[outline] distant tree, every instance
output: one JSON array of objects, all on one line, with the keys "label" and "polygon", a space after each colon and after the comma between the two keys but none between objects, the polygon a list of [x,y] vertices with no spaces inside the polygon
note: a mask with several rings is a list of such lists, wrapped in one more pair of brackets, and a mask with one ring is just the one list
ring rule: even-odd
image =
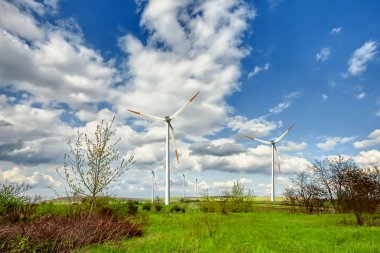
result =
[{"label": "distant tree", "polygon": [[323,202],[322,198],[323,196],[323,190],[313,176],[312,172],[306,171],[301,172],[297,173],[295,178],[291,179],[292,183],[292,189],[288,189],[284,192],[289,194],[288,198],[295,198],[300,206],[304,207],[307,213],[312,213],[316,209],[318,209]]},{"label": "distant tree", "polygon": [[364,221],[365,214],[372,214],[376,212],[377,208],[380,204],[380,170],[378,167],[366,168],[361,168],[352,160],[340,156],[334,159],[317,160],[311,168],[311,170],[298,173],[295,178],[291,179],[293,185],[285,190],[285,196],[293,208],[296,203],[305,208],[307,212],[311,213],[317,207],[323,204],[324,200],[329,200],[336,212],[353,212],[356,218],[357,224],[362,225]]},{"label": "distant tree", "polygon": [[357,165],[355,163],[352,159],[347,159],[341,156],[337,157],[339,158],[333,159],[329,159],[319,160],[315,161],[311,168],[316,178],[321,184],[324,190],[323,193],[326,199],[328,199],[336,212],[341,212],[343,207],[341,205],[342,189],[343,179],[342,174],[344,170],[348,168],[357,169]]},{"label": "distant tree", "polygon": [[[92,213],[96,197],[100,195],[105,195],[109,185],[128,170],[133,163],[133,155],[127,159],[121,159],[120,163],[115,164],[119,159],[119,152],[116,146],[121,139],[114,141],[110,140],[116,133],[112,128],[115,118],[115,116],[109,124],[102,121],[97,126],[94,140],[90,139],[88,135],[84,134],[77,130],[77,138],[73,144],[70,139],[68,143],[71,152],[65,154],[64,157],[63,176],[67,183],[74,193],[84,195],[90,198],[90,213]],[[83,138],[86,146],[86,149],[83,149]],[[56,171],[61,174],[59,170]]]}]

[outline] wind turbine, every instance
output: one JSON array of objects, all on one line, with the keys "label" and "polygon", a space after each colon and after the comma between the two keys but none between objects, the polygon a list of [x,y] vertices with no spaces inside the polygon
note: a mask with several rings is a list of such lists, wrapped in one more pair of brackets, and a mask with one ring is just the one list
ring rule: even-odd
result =
[{"label": "wind turbine", "polygon": [[[155,190],[157,187],[155,175],[155,171],[159,169],[164,163],[165,162],[161,162],[160,165],[155,168],[156,169],[150,170],[143,170],[149,172],[148,171],[152,174],[152,179],[151,177],[152,183],[151,198],[151,202],[154,203],[155,199]],[[142,170],[144,169],[140,169]]]},{"label": "wind turbine", "polygon": [[165,116],[164,118],[155,116],[132,110],[127,109],[129,111],[140,116],[143,116],[150,119],[158,121],[162,121],[166,123],[167,127],[166,132],[166,184],[165,201],[165,205],[170,205],[170,148],[169,141],[170,137],[171,137],[173,144],[173,149],[174,147],[177,162],[179,165],[179,161],[177,148],[175,138],[174,130],[172,126],[171,121],[175,118],[184,110],[186,106],[192,102],[198,95],[201,92],[198,92],[192,97],[181,107],[171,116]]},{"label": "wind turbine", "polygon": [[267,145],[272,145],[272,186],[271,201],[274,202],[275,200],[275,196],[274,177],[274,156],[276,155],[277,162],[279,173],[280,171],[280,163],[278,155],[278,150],[277,152],[276,144],[280,141],[291,131],[294,126],[294,123],[292,126],[288,128],[285,132],[276,139],[271,141],[262,140],[255,137],[247,136],[245,136],[245,137]]},{"label": "wind turbine", "polygon": [[185,174],[182,174],[183,180],[183,201],[185,201],[185,189],[186,179]]}]

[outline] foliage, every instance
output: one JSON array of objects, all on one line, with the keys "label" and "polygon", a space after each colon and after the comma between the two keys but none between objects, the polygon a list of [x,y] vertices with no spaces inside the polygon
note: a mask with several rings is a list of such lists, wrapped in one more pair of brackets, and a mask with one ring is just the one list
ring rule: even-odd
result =
[{"label": "foliage", "polygon": [[204,191],[202,194],[203,196],[203,200],[200,205],[201,209],[205,212],[218,212],[222,214],[225,214],[229,212],[248,212],[252,211],[253,202],[254,200],[254,195],[252,190],[246,190],[244,186],[238,181],[233,183],[233,187],[228,187],[221,189],[219,197],[213,197],[209,196],[208,191]]},{"label": "foliage", "polygon": [[36,202],[40,200],[40,196],[26,196],[25,193],[32,188],[26,184],[18,184],[4,183],[0,185],[0,217],[2,221],[9,222],[17,222],[22,221],[24,222],[30,220],[34,216],[37,206]]},{"label": "foliage", "polygon": [[163,208],[163,205],[158,201],[157,200],[154,204],[154,208],[156,212],[160,212]]},{"label": "foliage", "polygon": [[29,252],[70,252],[88,245],[105,242],[111,240],[119,240],[125,237],[130,237],[141,236],[142,232],[139,225],[131,223],[129,220],[99,215],[83,216],[72,217],[50,216],[46,216],[31,222],[22,227],[15,224],[9,224],[1,227],[0,232],[0,251]]},{"label": "foliage", "polygon": [[371,214],[375,213],[380,202],[380,171],[378,167],[360,169],[352,159],[345,159],[341,156],[336,159],[327,159],[315,162],[310,170],[297,173],[296,177],[292,179],[292,187],[285,189],[285,195],[289,204],[291,205],[293,210],[295,205],[299,206],[309,213],[320,211],[324,204],[327,199],[336,212],[352,212],[355,214],[357,225],[364,225],[366,214]]},{"label": "foliage", "polygon": [[[65,154],[64,159],[63,173],[57,170],[64,178],[75,194],[81,194],[90,197],[91,202],[90,213],[92,212],[95,200],[97,196],[106,194],[109,185],[129,169],[130,166],[133,162],[133,156],[126,160],[123,158],[117,167],[112,165],[119,160],[119,152],[116,146],[121,139],[120,138],[113,142],[111,139],[115,134],[115,132],[112,128],[115,118],[114,117],[110,124],[102,122],[97,125],[95,133],[95,140],[93,140],[86,134],[81,133],[78,128],[76,141],[72,144],[71,140],[67,143],[70,149],[69,153]],[[85,151],[83,148],[83,136],[86,147]]]},{"label": "foliage", "polygon": [[178,205],[174,205],[170,207],[170,211],[171,213],[176,212],[180,212],[185,213],[186,211],[186,209],[185,208]]},{"label": "foliage", "polygon": [[[132,201],[130,199],[127,203],[127,208],[129,216],[130,215],[136,215],[138,212],[138,204],[137,206],[136,201]],[[137,203],[139,203],[138,201]]]},{"label": "foliage", "polygon": [[150,211],[152,207],[152,204],[149,202],[145,202],[147,203],[143,203],[142,208],[142,210],[146,211]]}]

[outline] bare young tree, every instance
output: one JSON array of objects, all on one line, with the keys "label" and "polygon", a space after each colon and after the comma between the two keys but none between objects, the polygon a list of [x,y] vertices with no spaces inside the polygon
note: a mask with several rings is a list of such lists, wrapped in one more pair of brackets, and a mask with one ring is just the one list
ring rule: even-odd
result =
[{"label": "bare young tree", "polygon": [[[64,154],[63,177],[75,194],[82,194],[90,198],[90,213],[92,213],[96,197],[107,192],[108,186],[129,169],[133,162],[133,155],[127,159],[121,159],[120,163],[116,164],[119,159],[119,152],[116,146],[121,139],[114,141],[110,139],[116,134],[112,128],[115,118],[115,116],[110,123],[104,123],[104,121],[97,125],[94,141],[86,134],[81,133],[78,128],[77,137],[73,144],[70,139],[68,143],[71,152]],[[83,136],[84,138],[86,149],[83,148]]]}]

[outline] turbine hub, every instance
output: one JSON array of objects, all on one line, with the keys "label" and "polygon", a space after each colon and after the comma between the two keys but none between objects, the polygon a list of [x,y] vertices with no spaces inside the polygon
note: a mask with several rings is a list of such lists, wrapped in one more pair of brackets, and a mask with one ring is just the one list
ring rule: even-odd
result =
[{"label": "turbine hub", "polygon": [[169,116],[165,116],[165,120],[166,122],[170,122],[171,120]]}]

